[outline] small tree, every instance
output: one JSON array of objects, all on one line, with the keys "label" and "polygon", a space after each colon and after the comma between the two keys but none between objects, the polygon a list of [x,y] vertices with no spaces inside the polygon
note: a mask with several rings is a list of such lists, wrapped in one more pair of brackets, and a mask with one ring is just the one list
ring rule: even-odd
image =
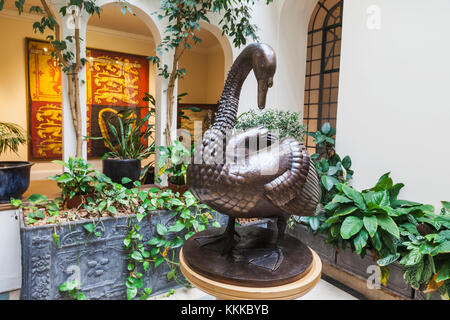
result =
[{"label": "small tree", "polygon": [[[49,0],[40,0],[40,6],[31,6],[30,13],[37,13],[42,15],[41,19],[33,23],[33,28],[35,32],[44,33],[49,30],[54,34],[47,36],[54,50],[52,54],[58,65],[67,76],[68,82],[68,92],[69,104],[72,117],[73,125],[76,135],[76,157],[82,157],[82,145],[83,141],[82,132],[80,94],[80,72],[85,64],[87,59],[81,57],[80,47],[83,40],[80,36],[80,18],[84,11],[90,16],[96,13],[100,16],[101,7],[96,6],[95,0],[66,0],[65,5],[61,6],[59,10],[60,14],[64,17],[70,14],[73,18],[73,34],[62,39],[61,29],[54,12],[49,4]],[[18,0],[14,2],[19,14],[23,13],[26,0]],[[127,5],[119,0],[123,10],[128,9]],[[0,0],[0,11],[3,9],[5,0]],[[74,50],[69,49],[68,43],[74,43]]]},{"label": "small tree", "polygon": [[[200,31],[200,22],[204,21],[209,23],[210,21],[207,15],[211,13],[216,13],[222,15],[219,24],[222,30],[222,35],[227,35],[231,37],[235,47],[239,47],[246,44],[248,37],[257,42],[259,39],[256,33],[258,29],[256,25],[251,23],[251,7],[259,0],[162,0],[158,16],[159,19],[168,19],[168,24],[166,27],[162,41],[158,45],[156,49],[158,55],[149,57],[149,60],[155,64],[159,71],[159,75],[169,80],[167,91],[167,124],[165,129],[166,141],[166,145],[172,144],[171,127],[173,116],[174,92],[176,78],[183,78],[186,73],[184,68],[178,69],[178,63],[187,49],[191,49],[191,43],[197,44],[203,41],[195,35],[195,31]],[[170,50],[174,50],[173,55],[173,59],[171,71],[169,71],[169,66],[161,63],[159,56]],[[274,0],[265,0],[267,5]]]}]

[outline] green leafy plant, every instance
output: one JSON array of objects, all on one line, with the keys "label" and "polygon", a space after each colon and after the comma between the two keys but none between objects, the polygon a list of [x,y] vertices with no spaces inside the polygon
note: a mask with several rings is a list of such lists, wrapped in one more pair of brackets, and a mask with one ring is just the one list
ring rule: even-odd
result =
[{"label": "green leafy plant", "polygon": [[73,280],[69,280],[61,284],[58,288],[60,292],[66,293],[74,299],[79,300],[85,300],[85,296],[83,292],[81,290],[81,283],[78,281]]},{"label": "green leafy plant", "polygon": [[312,154],[311,158],[314,164],[320,180],[322,192],[321,204],[319,206],[317,215],[312,217],[293,217],[288,222],[291,229],[296,225],[295,221],[299,221],[309,226],[313,231],[317,231],[320,225],[328,218],[323,208],[326,204],[330,202],[339,191],[338,186],[342,183],[347,183],[351,182],[354,172],[351,168],[352,164],[350,156],[341,157],[335,150],[335,141],[336,129],[331,127],[330,123],[324,123],[319,131],[315,132],[308,132],[307,135],[312,136],[316,145],[316,153]]},{"label": "green leafy plant", "polygon": [[[257,30],[257,26],[251,22],[252,7],[258,0],[243,0],[239,1],[219,0],[164,0],[160,2],[160,8],[157,13],[159,19],[164,19],[169,22],[164,31],[164,35],[161,40],[156,49],[157,55],[148,58],[157,68],[159,75],[168,79],[167,102],[167,125],[165,129],[166,145],[170,145],[174,139],[171,136],[171,126],[173,114],[175,82],[177,78],[183,78],[187,72],[185,68],[178,68],[179,61],[186,51],[191,49],[192,45],[196,45],[202,41],[197,32],[201,30],[200,23],[203,22],[210,23],[208,16],[211,14],[220,14],[221,18],[219,22],[219,26],[222,30],[222,34],[230,36],[235,47],[239,47],[246,44],[248,37],[254,41],[258,41]],[[172,67],[162,63],[160,56],[164,53],[169,51],[173,51]],[[266,5],[270,3],[274,0],[265,0]]]},{"label": "green leafy plant", "polygon": [[26,143],[27,139],[25,131],[19,126],[11,123],[0,122],[0,155],[8,150],[13,152],[17,154],[19,146]]},{"label": "green leafy plant", "polygon": [[[155,144],[153,142],[148,145],[145,143],[153,133],[153,125],[148,123],[149,118],[154,114],[155,109],[151,108],[147,114],[140,120],[136,115],[135,110],[122,110],[118,112],[118,114],[107,122],[109,128],[112,135],[112,137],[107,137],[103,136],[99,137],[86,137],[87,139],[100,140],[104,141],[105,145],[111,150],[103,155],[103,159],[107,158],[120,159],[136,159],[140,160],[145,159],[155,152]],[[117,120],[117,126],[112,122]]]},{"label": "green leafy plant", "polygon": [[159,171],[158,174],[157,182],[161,182],[161,178],[160,178],[163,174],[167,174],[169,181],[173,184],[178,185],[182,185],[186,184],[186,179],[187,167],[190,162],[193,150],[193,145],[190,150],[185,147],[179,140],[175,140],[173,144],[167,147],[165,146],[158,146],[157,148],[160,152],[158,164]]},{"label": "green leafy plant", "polygon": [[94,193],[96,189],[93,184],[95,173],[98,173],[87,161],[81,158],[74,158],[70,157],[67,162],[65,162],[58,160],[54,160],[53,163],[60,164],[68,170],[63,173],[48,178],[56,181],[58,186],[61,190],[62,196],[65,202],[66,201],[78,195],[89,195]]},{"label": "green leafy plant", "polygon": [[366,256],[366,250],[370,250],[378,260],[382,273],[382,283],[386,284],[389,274],[386,265],[395,261],[401,256],[397,249],[401,243],[399,224],[412,219],[420,219],[433,211],[433,207],[428,205],[397,199],[398,195],[404,184],[394,184],[388,172],[381,177],[373,188],[360,192],[346,184],[340,183],[336,185],[338,192],[324,208],[327,219],[319,226],[319,231],[327,235],[326,241],[340,247],[344,248],[348,246],[362,257]]},{"label": "green leafy plant", "polygon": [[263,126],[272,131],[277,130],[279,134],[279,138],[287,137],[291,137],[300,141],[303,140],[305,132],[300,113],[296,112],[285,111],[269,109],[265,109],[264,111],[259,111],[251,110],[240,115],[236,122],[235,129],[244,130],[256,127]]},{"label": "green leafy plant", "polygon": [[[414,289],[430,292],[438,290],[443,299],[449,300],[450,284],[450,203],[443,201],[443,208],[440,215],[428,212],[423,215],[418,217],[408,216],[408,220],[399,225],[402,241],[399,247],[399,254],[401,258],[399,262],[403,269],[405,282],[411,285]],[[377,262],[380,265],[386,265],[394,261],[390,261],[382,260]]]}]

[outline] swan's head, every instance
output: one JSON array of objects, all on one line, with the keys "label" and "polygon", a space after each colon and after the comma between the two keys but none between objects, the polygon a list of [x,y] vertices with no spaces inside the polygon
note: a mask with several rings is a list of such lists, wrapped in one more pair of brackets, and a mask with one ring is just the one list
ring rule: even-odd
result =
[{"label": "swan's head", "polygon": [[273,85],[273,79],[276,69],[276,56],[274,50],[270,46],[266,44],[259,43],[255,44],[256,48],[254,52],[252,61],[253,65],[253,70],[257,80],[258,84],[258,106],[260,109],[264,109],[266,104],[266,98],[269,87],[270,89]]}]

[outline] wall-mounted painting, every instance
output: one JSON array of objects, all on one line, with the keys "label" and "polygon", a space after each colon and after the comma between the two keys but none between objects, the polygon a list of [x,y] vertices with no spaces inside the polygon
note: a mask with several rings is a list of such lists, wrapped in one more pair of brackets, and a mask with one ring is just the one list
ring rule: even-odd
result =
[{"label": "wall-mounted painting", "polygon": [[[149,64],[146,56],[141,56],[94,49],[87,49],[86,54],[87,59],[86,72],[87,107],[87,136],[98,136],[107,134],[108,127],[105,123],[119,111],[126,109],[133,109],[138,118],[145,116],[147,112],[148,103],[142,100],[149,89]],[[27,38],[29,110],[29,130],[31,138],[30,149],[30,157],[37,160],[60,159],[62,155],[62,142],[61,71],[51,55],[52,46],[47,42]],[[88,157],[101,157],[108,149],[101,140],[88,140]]]}]

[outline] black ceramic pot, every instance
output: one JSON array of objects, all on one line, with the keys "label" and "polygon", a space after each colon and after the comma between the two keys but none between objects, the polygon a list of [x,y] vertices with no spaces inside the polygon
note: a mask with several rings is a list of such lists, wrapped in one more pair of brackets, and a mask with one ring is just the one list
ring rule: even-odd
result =
[{"label": "black ceramic pot", "polygon": [[0,202],[10,202],[10,198],[15,198],[20,199],[25,192],[28,188],[30,183],[30,171],[31,167],[34,163],[22,161],[9,161],[5,162],[0,162]]},{"label": "black ceramic pot", "polygon": [[[134,181],[139,180],[141,171],[141,161],[134,159],[103,159],[103,173],[107,176],[112,179],[112,181],[117,183],[121,183],[122,178],[126,177]],[[131,182],[123,185],[128,188],[133,188],[133,183]]]}]

